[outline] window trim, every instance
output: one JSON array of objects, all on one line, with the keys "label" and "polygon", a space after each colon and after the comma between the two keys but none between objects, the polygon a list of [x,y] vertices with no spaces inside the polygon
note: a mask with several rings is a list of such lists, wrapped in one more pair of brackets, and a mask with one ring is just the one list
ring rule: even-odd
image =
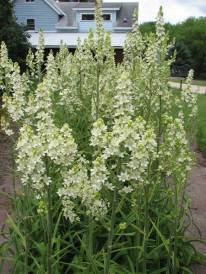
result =
[{"label": "window trim", "polygon": [[[95,13],[91,13],[93,12],[89,13],[80,13],[80,21],[83,22],[94,22],[95,20]],[[94,20],[83,20],[82,17],[84,15],[94,15]],[[102,15],[110,15],[110,20],[103,20],[103,22],[112,22],[112,13],[110,13],[104,12],[106,13],[102,13]]]},{"label": "window trim", "polygon": [[26,21],[26,28],[28,28],[28,20],[33,20],[34,22],[34,29],[27,29],[27,31],[35,31],[36,29],[36,22],[34,18],[27,18]]}]

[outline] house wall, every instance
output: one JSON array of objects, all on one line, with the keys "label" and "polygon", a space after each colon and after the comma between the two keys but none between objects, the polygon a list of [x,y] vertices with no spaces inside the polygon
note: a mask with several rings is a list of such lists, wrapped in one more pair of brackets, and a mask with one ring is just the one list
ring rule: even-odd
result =
[{"label": "house wall", "polygon": [[[79,30],[79,32],[87,32],[91,29],[95,30],[96,25],[95,21],[82,21],[81,18],[81,14],[88,14],[95,13],[92,11],[85,11],[81,10],[83,11],[77,11],[76,15],[76,19]],[[104,24],[103,24],[106,31],[113,31],[113,27],[115,26],[116,20],[116,12],[112,11],[106,11],[102,13],[110,13],[112,17],[112,20],[110,21],[104,21]]]},{"label": "house wall", "polygon": [[14,12],[18,22],[26,25],[27,19],[35,19],[35,31],[39,31],[41,29],[47,31],[56,31],[55,26],[55,25],[58,21],[58,15],[47,3],[42,0],[36,0],[33,2],[27,2],[24,0],[15,0],[14,3]]}]

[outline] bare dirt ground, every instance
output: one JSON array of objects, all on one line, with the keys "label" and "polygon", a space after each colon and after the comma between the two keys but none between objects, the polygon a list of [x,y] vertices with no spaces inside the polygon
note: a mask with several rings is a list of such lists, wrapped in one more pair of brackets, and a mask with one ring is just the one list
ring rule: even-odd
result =
[{"label": "bare dirt ground", "polygon": [[[201,153],[196,153],[197,157],[197,164],[193,169],[191,173],[190,182],[189,186],[188,187],[188,194],[191,199],[191,209],[194,222],[197,227],[197,228],[193,227],[189,232],[192,237],[200,238],[204,240],[206,240],[206,159],[204,158],[203,157]],[[195,274],[206,274],[206,265],[196,265],[198,266],[193,266],[193,269],[192,269]],[[196,244],[196,247],[202,252],[206,254],[206,245],[200,244]]]},{"label": "bare dirt ground", "polygon": [[[198,228],[201,235],[199,236],[198,229],[192,228],[190,233],[193,237],[201,237],[202,239],[206,239],[206,159],[204,159],[200,153],[197,153],[197,164],[192,170],[189,184],[188,189],[188,193],[192,201],[192,205],[191,208],[194,221]],[[0,191],[3,191],[7,193],[12,193],[12,171],[11,148],[11,144],[8,140],[7,136],[0,132]],[[0,232],[5,224],[6,219],[9,212],[9,202],[8,198],[0,193]],[[192,270],[194,274],[206,274],[206,265],[196,265],[198,266],[193,266]],[[198,244],[198,249],[206,253],[206,246]],[[4,270],[1,274],[9,274],[8,265],[7,264]],[[0,235],[0,246],[3,241],[3,239]]]},{"label": "bare dirt ground", "polygon": [[[9,200],[7,196],[2,193],[10,194],[12,191],[12,175],[11,177],[12,172],[11,167],[12,167],[11,154],[11,144],[8,140],[8,137],[6,136],[0,131],[0,233],[2,232],[3,229],[4,231],[6,219],[9,212]],[[8,265],[9,264],[5,265],[2,273],[0,274],[5,274],[9,273],[8,269]],[[4,241],[3,237],[0,235],[0,246]],[[1,257],[0,260],[1,262]]]}]

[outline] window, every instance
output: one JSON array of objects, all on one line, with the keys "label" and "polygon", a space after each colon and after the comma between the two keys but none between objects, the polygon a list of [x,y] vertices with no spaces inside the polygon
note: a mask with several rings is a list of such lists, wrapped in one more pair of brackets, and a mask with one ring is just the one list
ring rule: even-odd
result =
[{"label": "window", "polygon": [[26,2],[34,2],[36,0],[26,0]]},{"label": "window", "polygon": [[94,21],[95,17],[94,14],[82,14],[82,21]]},{"label": "window", "polygon": [[104,21],[111,21],[111,14],[103,14],[102,16]]},{"label": "window", "polygon": [[[95,15],[93,14],[82,14],[81,18],[83,22],[84,21],[94,21],[95,19]],[[102,16],[104,21],[111,21],[111,14],[103,14]]]},{"label": "window", "polygon": [[35,20],[33,19],[27,19],[27,30],[35,30]]}]

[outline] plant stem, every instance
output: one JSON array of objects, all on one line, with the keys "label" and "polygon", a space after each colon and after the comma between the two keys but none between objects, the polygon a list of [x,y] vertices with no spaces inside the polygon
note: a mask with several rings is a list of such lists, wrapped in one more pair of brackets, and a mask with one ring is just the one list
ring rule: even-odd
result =
[{"label": "plant stem", "polygon": [[113,239],[114,230],[115,220],[116,212],[116,208],[117,192],[115,188],[113,195],[112,207],[111,220],[109,233],[108,238],[107,255],[105,265],[104,274],[109,274],[110,264],[111,259],[111,255]]},{"label": "plant stem", "polygon": [[[135,267],[136,273],[139,273],[139,260],[138,262],[139,257],[139,253],[138,248],[140,245],[140,241],[141,241],[140,237],[140,233],[138,233],[140,232],[136,233],[135,240],[135,246],[137,247],[135,251],[136,251],[135,254]],[[136,223],[137,226],[141,225],[140,224],[139,219],[138,217],[140,216],[137,216]]]},{"label": "plant stem", "polygon": [[97,78],[96,93],[96,119],[100,118],[99,117],[99,102],[100,98],[99,89],[99,82],[100,72],[100,68],[98,64],[97,69]]},{"label": "plant stem", "polygon": [[94,243],[93,238],[94,228],[94,224],[92,219],[90,218],[88,218],[88,223],[89,221],[88,228],[88,250],[89,256],[92,256],[93,254],[93,249]]},{"label": "plant stem", "polygon": [[[160,94],[159,99],[159,114],[158,129],[157,144],[157,153],[159,153],[160,146],[161,142],[162,130],[162,97]],[[159,162],[157,166],[158,168],[159,164]]]},{"label": "plant stem", "polygon": [[[47,272],[48,274],[52,274],[51,263],[52,265],[52,259],[51,261],[52,253],[52,212],[51,191],[51,185],[49,184],[47,188]],[[48,163],[48,159],[46,159],[46,164],[47,176],[49,176],[49,170]]]},{"label": "plant stem", "polygon": [[52,241],[51,243],[52,239],[51,232],[52,218],[51,213],[52,215],[51,210],[51,193],[50,184],[48,187],[48,203],[47,212],[48,210],[47,215],[47,230],[48,244],[47,248],[48,252],[47,257],[47,268],[48,274],[50,274],[52,273],[51,268],[51,263],[52,247]]},{"label": "plant stem", "polygon": [[144,204],[145,209],[144,224],[144,234],[143,251],[143,273],[146,274],[147,274],[147,242],[149,230],[148,224],[149,226],[148,218],[149,220],[149,209],[148,192],[148,186],[145,186],[144,190],[145,200],[145,206]]},{"label": "plant stem", "polygon": [[[136,232],[135,238],[134,240],[134,244],[136,247],[134,254],[135,268],[136,273],[139,273],[140,271],[139,260],[140,256],[139,252],[140,253],[138,249],[140,247],[141,243],[141,236],[139,232]],[[138,202],[136,204],[136,220],[135,222],[137,227],[139,227],[141,226],[140,215],[140,210],[141,212],[140,208],[142,195],[141,196],[142,192],[141,194],[136,196],[136,198]]]},{"label": "plant stem", "polygon": [[174,260],[173,273],[176,274],[177,274],[177,269],[176,265],[177,265],[176,261],[177,257],[177,235],[178,219],[179,215],[178,213],[179,209],[178,198],[178,192],[177,181],[175,184],[175,221],[174,242]]}]

